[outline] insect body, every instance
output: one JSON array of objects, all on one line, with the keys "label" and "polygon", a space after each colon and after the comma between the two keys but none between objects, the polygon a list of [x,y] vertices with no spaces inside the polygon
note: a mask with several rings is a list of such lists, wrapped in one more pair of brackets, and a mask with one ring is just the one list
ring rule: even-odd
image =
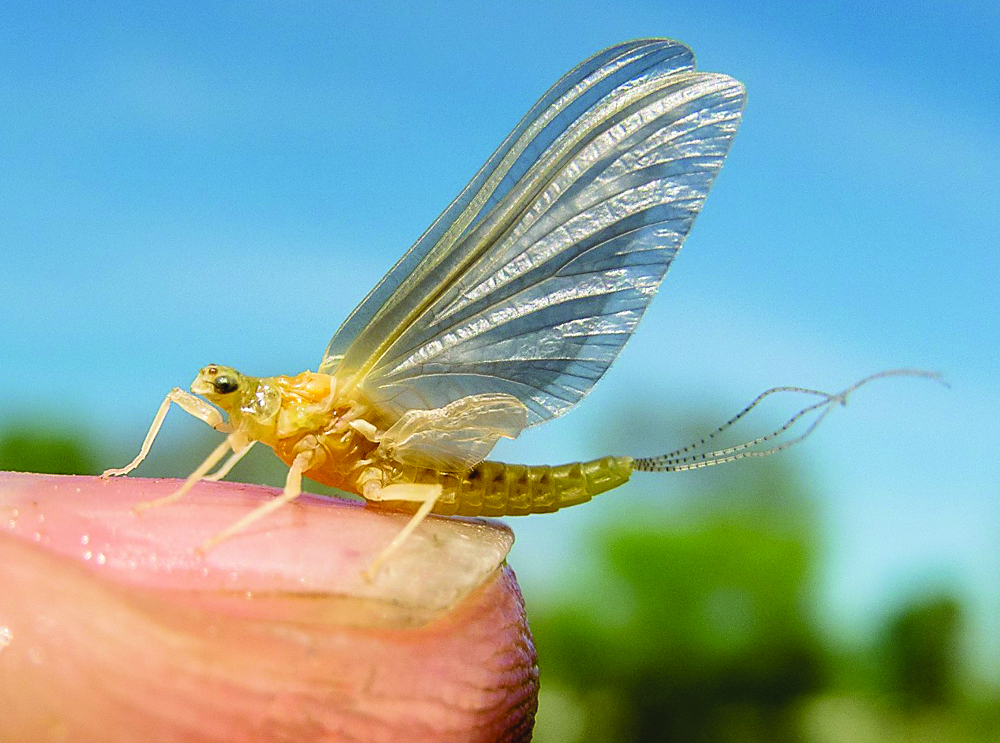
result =
[{"label": "insect body", "polygon": [[[611,457],[556,467],[531,467],[483,461],[499,439],[564,413],[584,397],[607,369],[637,325],[699,211],[737,130],[744,102],[744,86],[726,75],[695,71],[692,51],[675,41],[651,39],[622,43],[597,54],[567,73],[533,107],[462,192],[344,322],[331,341],[317,371],[290,377],[254,378],[215,364],[202,369],[188,393],[175,388],[166,398],[135,461],[106,475],[125,474],[144,458],[172,402],[229,436],[171,498],[179,497],[201,478],[221,478],[255,441],[271,447],[290,468],[283,495],[254,512],[212,540],[212,544],[299,495],[302,475],[385,506],[416,512],[412,521],[380,558],[392,550],[427,513],[505,515],[553,511],[627,482],[633,470],[687,469],[777,450],[759,448],[806,412],[822,407],[820,418],[844,396],[805,390],[822,398],[776,432],[734,448],[703,452],[689,448],[656,458]],[[231,451],[231,458],[212,476],[209,472]]]}]

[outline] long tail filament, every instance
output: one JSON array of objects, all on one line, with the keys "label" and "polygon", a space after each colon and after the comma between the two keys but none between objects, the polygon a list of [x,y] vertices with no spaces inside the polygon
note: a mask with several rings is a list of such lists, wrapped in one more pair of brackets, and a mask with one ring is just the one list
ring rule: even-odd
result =
[{"label": "long tail filament", "polygon": [[[711,433],[697,441],[682,448],[660,456],[634,459],[633,466],[635,470],[650,472],[678,472],[723,464],[747,457],[764,457],[784,450],[804,440],[814,431],[830,412],[836,404],[846,405],[848,395],[871,381],[887,377],[910,376],[926,378],[946,384],[940,374],[916,369],[895,369],[880,372],[864,378],[837,394],[832,394],[806,388],[785,386],[772,388],[760,394],[742,410]],[[793,415],[781,426],[768,433],[746,442],[734,446],[708,451],[698,451],[745,416],[770,395],[782,392],[789,392],[819,396],[821,400],[802,409]],[[802,433],[795,437],[766,448],[757,448],[787,432],[804,417],[817,410],[821,411]]]}]

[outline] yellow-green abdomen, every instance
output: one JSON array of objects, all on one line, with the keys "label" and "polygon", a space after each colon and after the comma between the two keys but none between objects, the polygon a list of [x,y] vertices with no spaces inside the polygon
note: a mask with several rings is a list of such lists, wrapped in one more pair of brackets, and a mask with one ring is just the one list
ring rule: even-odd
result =
[{"label": "yellow-green abdomen", "polygon": [[489,516],[507,516],[549,512],[588,501],[594,496],[619,486],[628,481],[632,471],[633,458],[610,456],[590,461],[554,466],[530,466],[487,461],[480,463],[464,475],[449,474],[423,470],[414,478],[416,482],[440,483],[445,490],[431,512],[444,515]]}]

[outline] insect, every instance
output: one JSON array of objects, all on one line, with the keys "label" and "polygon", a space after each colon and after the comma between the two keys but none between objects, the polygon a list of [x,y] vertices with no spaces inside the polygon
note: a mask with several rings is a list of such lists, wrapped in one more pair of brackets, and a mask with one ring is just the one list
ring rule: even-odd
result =
[{"label": "insect", "polygon": [[[642,39],[615,45],[580,63],[543,95],[467,186],[351,314],[330,341],[318,369],[293,376],[255,378],[218,364],[203,367],[188,392],[174,388],[163,402],[135,459],[124,468],[105,471],[104,477],[129,473],[145,458],[172,403],[228,436],[172,495],[139,508],[179,499],[201,479],[221,479],[256,441],[269,446],[289,467],[283,492],[202,546],[207,549],[300,495],[302,476],[362,496],[368,503],[414,513],[404,529],[371,564],[370,576],[429,513],[497,516],[547,512],[574,505],[628,481],[633,471],[677,471],[772,453],[806,437],[831,408],[865,380],[837,395],[794,388],[770,389],[716,432],[724,430],[771,393],[793,389],[820,397],[777,430],[735,447],[704,452],[715,433],[693,446],[655,458],[610,457],[558,466],[523,466],[484,461],[498,440],[565,413],[584,397],[605,372],[636,327],[699,212],[737,131],[745,99],[744,85],[726,75],[696,71],[691,49],[672,40]],[[766,443],[816,409],[820,415],[801,437],[778,445]]]}]

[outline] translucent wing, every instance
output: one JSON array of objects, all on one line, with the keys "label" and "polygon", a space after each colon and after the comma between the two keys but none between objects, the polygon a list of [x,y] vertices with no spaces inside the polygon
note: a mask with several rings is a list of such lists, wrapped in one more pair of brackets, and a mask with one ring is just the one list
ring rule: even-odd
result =
[{"label": "translucent wing", "polygon": [[444,408],[408,410],[381,437],[380,447],[386,455],[408,464],[444,471],[464,471],[482,461],[501,437],[515,438],[527,424],[526,407],[517,399],[504,394],[488,393],[465,397],[448,404]]},{"label": "translucent wing", "polygon": [[536,103],[465,188],[350,315],[334,336],[325,353],[320,370],[330,374],[342,366],[357,365],[375,354],[386,336],[401,328],[422,297],[417,292],[426,278],[458,261],[448,259],[453,247],[507,194],[546,148],[597,100],[638,72],[657,66],[666,71],[693,70],[694,60],[692,52],[682,44],[667,40],[636,40],[611,47],[586,60],[564,76]]},{"label": "translucent wing", "polygon": [[528,426],[560,414],[580,400],[606,370],[636,326],[698,212],[736,132],[744,100],[742,84],[723,75],[693,72],[693,54],[684,46],[667,40],[638,40],[604,50],[567,74],[537,103],[462,193],[352,314],[331,341],[320,371],[354,377],[367,397],[391,423],[409,410],[441,408],[464,397],[496,392],[511,396],[526,405]]}]

